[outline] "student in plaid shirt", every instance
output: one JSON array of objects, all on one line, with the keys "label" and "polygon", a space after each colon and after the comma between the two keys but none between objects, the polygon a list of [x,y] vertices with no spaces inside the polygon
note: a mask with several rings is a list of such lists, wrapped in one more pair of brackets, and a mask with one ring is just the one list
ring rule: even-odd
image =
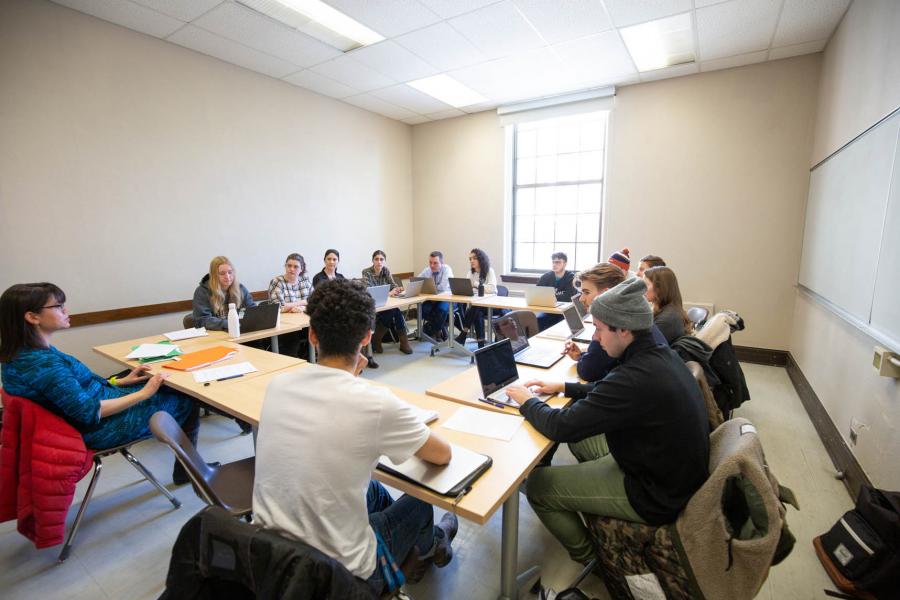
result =
[{"label": "student in plaid shirt", "polygon": [[[405,321],[400,310],[395,308],[376,313],[376,328],[371,341],[374,353],[383,353],[382,341],[389,329],[393,329],[397,334],[399,342],[399,349],[406,354],[412,354],[413,351],[408,340]],[[381,250],[376,250],[372,256],[372,266],[362,270],[362,277],[367,286],[373,286],[390,285],[390,296],[397,296],[405,290],[397,284],[386,265],[386,254]]]},{"label": "student in plaid shirt", "polygon": [[[270,281],[268,293],[270,300],[280,303],[282,312],[302,312],[313,287],[307,275],[305,260],[299,253],[292,253],[285,260],[285,274],[276,276]],[[279,335],[279,349],[282,354],[298,356],[301,344],[306,337],[305,331]]]}]

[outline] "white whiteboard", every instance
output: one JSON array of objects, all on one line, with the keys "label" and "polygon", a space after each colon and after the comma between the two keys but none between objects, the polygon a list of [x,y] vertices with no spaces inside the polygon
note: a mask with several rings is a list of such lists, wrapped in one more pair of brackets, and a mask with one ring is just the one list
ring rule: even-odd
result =
[{"label": "white whiteboard", "polygon": [[896,168],[898,140],[900,136],[900,110],[819,164],[811,173],[799,283],[838,309],[838,313],[875,334],[879,339],[900,340],[900,311],[897,307],[900,296],[900,279],[898,272],[900,209],[897,189],[900,185],[900,168]]}]

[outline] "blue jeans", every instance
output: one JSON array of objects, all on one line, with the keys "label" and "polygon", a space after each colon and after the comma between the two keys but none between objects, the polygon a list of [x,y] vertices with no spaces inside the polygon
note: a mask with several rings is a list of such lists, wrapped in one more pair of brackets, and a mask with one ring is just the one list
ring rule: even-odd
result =
[{"label": "blue jeans", "polygon": [[425,301],[421,306],[421,312],[424,323],[423,327],[426,334],[433,336],[448,324],[449,304],[445,302]]},{"label": "blue jeans", "polygon": [[376,313],[376,320],[388,329],[392,329],[397,332],[405,330],[406,324],[400,309],[395,308]]},{"label": "blue jeans", "polygon": [[[430,551],[434,543],[435,530],[432,506],[411,496],[405,495],[394,501],[384,487],[374,480],[369,483],[366,499],[370,525],[375,532],[381,536],[398,565],[402,564],[415,545],[421,555]],[[379,595],[385,591],[385,583],[380,566],[377,564],[374,572],[366,581]]]},{"label": "blue jeans", "polygon": [[466,329],[474,328],[476,335],[476,339],[481,340],[485,340],[485,320],[488,312],[487,308],[474,306],[469,305],[464,311],[462,319],[463,327]]}]

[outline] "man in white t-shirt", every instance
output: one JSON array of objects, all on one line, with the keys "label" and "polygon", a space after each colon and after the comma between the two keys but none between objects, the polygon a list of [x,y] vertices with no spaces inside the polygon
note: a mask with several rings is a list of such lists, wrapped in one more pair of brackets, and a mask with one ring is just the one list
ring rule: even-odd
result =
[{"label": "man in white t-shirt", "polygon": [[[359,351],[369,342],[374,321],[374,302],[362,285],[346,280],[332,280],[318,285],[310,296],[306,310],[310,318],[309,342],[317,348],[319,362],[274,378],[265,395],[258,433],[253,501],[254,522],[311,545],[342,563],[353,575],[367,581],[378,595],[392,587],[391,555],[407,575],[420,575],[427,560],[442,568],[452,559],[451,543],[458,527],[456,517],[449,513],[435,526],[432,505],[405,495],[396,501],[370,476],[380,456],[385,455],[398,464],[414,455],[433,464],[447,464],[452,456],[450,446],[421,422],[407,405],[388,390],[356,377],[366,363]],[[377,543],[376,533],[384,542],[384,548]]]}]

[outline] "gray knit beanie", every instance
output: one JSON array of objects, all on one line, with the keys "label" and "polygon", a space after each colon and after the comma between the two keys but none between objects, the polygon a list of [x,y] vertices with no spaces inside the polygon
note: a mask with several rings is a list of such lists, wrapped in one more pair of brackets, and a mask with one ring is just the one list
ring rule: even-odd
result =
[{"label": "gray knit beanie", "polygon": [[590,307],[590,312],[593,317],[612,327],[633,331],[650,329],[653,322],[653,315],[651,307],[644,297],[647,287],[643,278],[631,277],[594,298]]}]

